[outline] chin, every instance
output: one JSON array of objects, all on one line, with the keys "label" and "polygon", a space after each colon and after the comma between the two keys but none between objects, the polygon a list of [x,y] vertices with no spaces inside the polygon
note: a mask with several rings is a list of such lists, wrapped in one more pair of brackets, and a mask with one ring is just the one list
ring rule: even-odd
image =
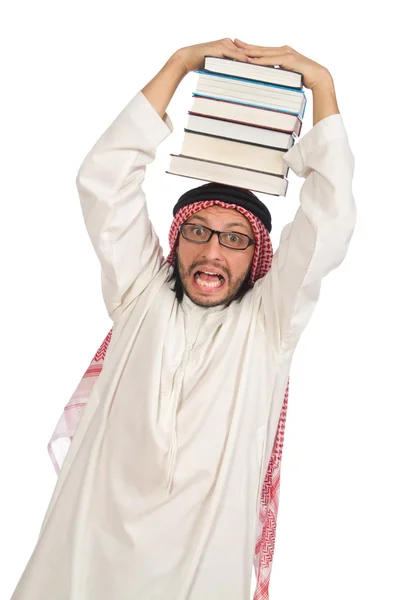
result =
[{"label": "chin", "polygon": [[225,304],[231,300],[234,295],[235,294],[231,294],[229,290],[216,294],[216,293],[205,294],[184,286],[184,292],[190,299],[194,303],[199,306],[206,307],[214,307],[220,305]]},{"label": "chin", "polygon": [[193,302],[197,305],[203,307],[214,307],[226,303],[227,299],[218,299],[218,300],[214,298],[200,298],[193,296],[189,293],[185,292],[192,301]]}]

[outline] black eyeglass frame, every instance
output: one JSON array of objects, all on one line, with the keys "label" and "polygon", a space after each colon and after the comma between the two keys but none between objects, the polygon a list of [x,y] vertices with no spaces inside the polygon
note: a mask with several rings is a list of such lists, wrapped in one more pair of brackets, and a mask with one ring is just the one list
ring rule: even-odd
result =
[{"label": "black eyeglass frame", "polygon": [[[199,224],[188,222],[190,223],[183,223],[178,229],[179,233],[188,241],[194,243],[201,244],[209,242],[214,234],[217,234],[219,244],[229,249],[239,251],[243,251],[252,245],[255,245],[255,241],[247,235],[239,232],[231,231],[220,231],[214,230],[206,226]],[[207,240],[203,241],[194,241],[185,237],[183,234],[183,227],[186,225],[195,225],[211,232],[210,236]],[[248,240],[248,245],[244,248],[235,248],[228,246],[221,242],[220,235],[223,233],[233,233],[233,234],[246,237]]]}]

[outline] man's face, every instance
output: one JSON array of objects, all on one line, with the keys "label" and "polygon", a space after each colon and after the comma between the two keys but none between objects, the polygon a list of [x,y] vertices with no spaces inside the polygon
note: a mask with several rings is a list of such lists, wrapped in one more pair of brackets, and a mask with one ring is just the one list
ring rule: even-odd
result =
[{"label": "man's face", "polygon": [[[209,307],[228,303],[236,294],[250,271],[254,252],[254,244],[243,250],[231,249],[219,244],[218,237],[215,233],[208,242],[200,244],[185,240],[180,233],[177,253],[179,270],[185,294],[197,305]],[[218,231],[231,231],[247,235],[254,241],[255,237],[250,222],[241,213],[234,209],[226,209],[215,205],[197,212],[184,223],[193,223],[198,226],[205,226]]]}]

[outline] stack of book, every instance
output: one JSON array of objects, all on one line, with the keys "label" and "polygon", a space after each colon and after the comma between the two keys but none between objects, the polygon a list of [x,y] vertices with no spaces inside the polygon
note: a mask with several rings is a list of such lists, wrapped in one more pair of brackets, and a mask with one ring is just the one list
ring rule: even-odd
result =
[{"label": "stack of book", "polygon": [[218,182],[272,195],[285,196],[288,188],[288,167],[282,160],[283,156],[293,145],[300,134],[307,101],[303,88],[303,74],[279,68],[249,63],[231,59],[205,56],[204,70],[196,71],[199,75],[196,90],[193,94],[193,103],[188,116],[180,155],[172,154],[168,173],[211,182]]}]

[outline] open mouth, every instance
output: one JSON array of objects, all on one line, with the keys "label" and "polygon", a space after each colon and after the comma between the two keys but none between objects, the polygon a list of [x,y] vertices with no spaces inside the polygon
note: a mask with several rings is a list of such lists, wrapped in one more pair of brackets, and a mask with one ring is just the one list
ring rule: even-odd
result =
[{"label": "open mouth", "polygon": [[196,288],[206,292],[212,292],[217,291],[225,285],[225,279],[220,273],[208,271],[204,271],[196,270],[193,276],[193,283]]}]

